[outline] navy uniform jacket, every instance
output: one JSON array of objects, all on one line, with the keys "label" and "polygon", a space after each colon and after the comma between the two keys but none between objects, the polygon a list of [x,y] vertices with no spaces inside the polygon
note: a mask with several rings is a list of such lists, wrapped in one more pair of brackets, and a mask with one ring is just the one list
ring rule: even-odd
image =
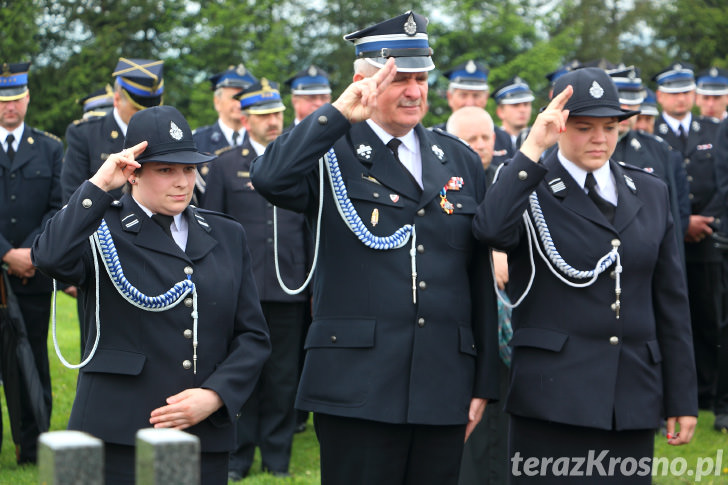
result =
[{"label": "navy uniform jacket", "polygon": [[[693,116],[687,139],[687,143],[684,147],[679,138],[670,128],[662,116],[655,119],[655,134],[660,136],[671,146],[682,154],[690,189],[691,213],[707,216],[712,216],[716,218],[716,226],[721,233],[727,230],[719,227],[721,219],[725,216],[726,209],[716,183],[716,173],[714,151],[713,147],[716,139],[719,124],[712,118]],[[711,238],[706,238],[698,243],[685,243],[686,262],[722,262],[722,253],[715,247]]]},{"label": "navy uniform jacket", "polygon": [[[687,189],[687,181],[681,159],[678,163],[674,157],[678,155],[667,143],[655,136],[642,131],[630,130],[618,142],[612,157],[617,163],[623,163],[641,168],[659,178],[667,184],[669,190],[671,214],[675,223],[676,235],[681,254],[684,250],[684,236],[689,223],[690,207]],[[682,177],[682,183],[678,183],[677,177]]]},{"label": "navy uniform jacket", "polygon": [[[113,115],[113,111],[102,117],[94,117],[75,121],[67,127],[65,138],[67,146],[61,177],[63,192],[63,200],[65,203],[81,184],[95,174],[110,154],[120,152],[123,148],[124,136]],[[117,198],[121,196],[121,189],[116,189],[110,193]]]},{"label": "navy uniform jacket", "polygon": [[[715,142],[715,160],[717,185],[721,195],[724,206],[728,207],[728,121],[725,119],[720,123]],[[728,232],[725,230],[722,232]]]},{"label": "navy uniform jacket", "polygon": [[[112,204],[113,197],[86,181],[69,201],[67,207],[58,212],[35,242],[32,251],[34,264],[48,275],[77,286],[84,295],[86,319],[94,321],[96,283],[89,239],[103,218],[110,229],[126,278],[146,295],[160,295],[186,277],[185,268],[192,268],[191,280],[197,285],[199,323],[197,373],[188,367],[192,357],[192,299],[189,294],[182,303],[164,312],[149,312],[131,305],[117,291],[100,261],[100,339],[95,356],[79,373],[76,395],[68,427],[87,432],[107,442],[133,446],[136,430],[149,427],[150,411],[166,404],[164,399],[186,389],[200,387],[215,390],[225,404],[222,408],[202,422],[186,430],[200,437],[202,452],[224,452],[234,448],[236,415],[253,389],[270,349],[268,330],[260,308],[244,231],[238,223],[223,215],[188,207],[185,212],[189,227],[187,247],[184,252],[139,207],[129,195],[124,195],[119,203]],[[89,353],[95,339],[88,337],[85,355]]]},{"label": "navy uniform jacket", "polygon": [[[407,223],[416,225],[417,304],[413,304],[410,249],[411,241],[398,249],[386,251],[367,248],[346,226],[335,207],[329,182],[325,180],[319,257],[314,278],[313,319],[305,344],[307,353],[296,402],[298,409],[383,422],[446,425],[465,424],[471,397],[497,398],[497,322],[493,287],[486,248],[475,241],[470,228],[474,210],[485,194],[484,172],[476,154],[456,138],[442,132],[432,132],[419,125],[415,128],[420,143],[424,189],[421,194],[404,168],[365,122],[352,125],[328,103],[270,144],[264,154],[252,163],[252,181],[257,191],[277,206],[306,213],[314,228],[319,198],[318,159],[334,145],[349,197],[367,229],[377,236],[388,236]],[[454,177],[463,177],[462,189],[447,191],[447,199],[455,206],[450,216],[441,209],[439,191]]]},{"label": "navy uniform jacket", "polygon": [[[292,302],[308,301],[308,292],[304,291],[296,295],[288,295],[281,288],[276,277],[274,261],[273,205],[256,192],[251,182],[250,173],[251,162],[257,155],[251,144],[246,133],[243,145],[239,147],[231,147],[220,153],[219,157],[211,164],[207,179],[207,188],[201,205],[208,209],[226,213],[232,216],[242,224],[246,231],[256,283],[261,301]],[[310,265],[307,258],[308,250],[306,224],[304,215],[281,209],[277,210],[278,231],[278,252],[281,277],[288,288],[293,289],[297,288],[305,281]]]},{"label": "navy uniform jacket", "polygon": [[[60,140],[55,136],[26,125],[12,164],[4,150],[0,149],[0,258],[10,250],[16,248],[30,248],[35,238],[42,231],[44,224],[61,208],[61,189],[60,178],[63,154],[63,146]],[[20,279],[14,276],[9,277],[14,292],[29,294],[48,293],[52,292],[52,281],[37,271],[35,277],[28,279],[27,284],[22,284]]]},{"label": "navy uniform jacket", "polygon": [[219,126],[219,120],[213,124],[200,127],[195,129],[193,133],[193,139],[198,150],[202,152],[212,154],[221,149],[230,146],[230,145]]},{"label": "navy uniform jacket", "polygon": [[501,128],[496,127],[494,128],[495,134],[495,139],[493,159],[490,165],[496,168],[506,161],[514,156],[515,150],[509,134]]},{"label": "navy uniform jacket", "polygon": [[524,291],[532,271],[522,215],[528,206],[528,196],[535,190],[556,248],[567,263],[580,270],[593,269],[597,261],[611,250],[613,239],[621,240],[621,308],[619,320],[610,306],[615,300],[615,279],[609,276],[613,266],[600,275],[594,285],[576,289],[558,280],[535,253],[535,278],[530,292],[512,314],[513,331],[511,379],[505,410],[516,415],[586,427],[617,430],[658,428],[661,416],[697,415],[697,392],[686,284],[682,272],[669,205],[668,190],[662,181],[640,169],[608,162],[616,181],[618,196],[614,225],[609,222],[559,162],[555,152],[537,165],[520,153],[503,168],[476,214],[473,227],[477,237],[509,253],[509,295],[514,302]]}]

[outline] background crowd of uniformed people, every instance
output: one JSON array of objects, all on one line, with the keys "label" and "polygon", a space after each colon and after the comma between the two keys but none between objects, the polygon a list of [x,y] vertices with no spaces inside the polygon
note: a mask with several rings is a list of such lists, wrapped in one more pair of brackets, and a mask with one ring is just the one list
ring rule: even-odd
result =
[{"label": "background crowd of uniformed people", "polygon": [[[374,316],[389,304],[387,298],[406,298],[407,292],[384,296],[375,286],[391,284],[390,275],[374,265],[360,282],[336,289],[336,271],[345,272],[362,246],[352,242],[336,249],[334,241],[345,239],[334,221],[323,220],[321,273],[316,283],[332,294],[316,294],[312,287],[296,294],[282,290],[280,282],[294,289],[305,280],[313,261],[317,228],[311,224],[314,162],[335,143],[339,160],[352,155],[368,168],[384,138],[375,130],[363,131],[353,104],[335,106],[353,125],[333,109],[328,74],[314,65],[294,67],[288,80],[269,80],[264,72],[250,72],[239,58],[210,77],[211,99],[219,118],[192,132],[197,149],[218,158],[198,165],[193,204],[229,215],[244,226],[260,303],[269,328],[272,353],[237,420],[236,445],[230,456],[228,479],[241,480],[250,472],[255,448],[259,447],[264,471],[287,477],[294,433],[305,429],[308,415],[294,409],[305,347],[311,353],[297,405],[326,416],[317,422],[317,433],[335,446],[347,446],[333,430],[340,426],[365,439],[355,425],[334,421],[334,416],[357,417],[380,422],[400,422],[396,392],[392,388],[368,389],[380,408],[342,412],[335,392],[322,388],[346,384],[347,377],[328,368],[328,382],[314,384],[316,368],[334,365],[329,347],[370,347],[397,312],[381,311],[376,327],[362,316],[349,316],[353,330],[336,329],[331,318],[362,310],[336,308],[338,303],[367,306]],[[615,65],[604,60],[585,62],[568,60],[560,70],[544,74],[553,87],[561,77],[594,67],[609,75],[617,90],[619,109],[639,114],[618,119],[618,140],[611,160],[644,170],[667,185],[667,206],[679,262],[670,278],[681,279],[687,288],[699,407],[715,414],[714,430],[728,432],[728,163],[728,69],[675,62],[646,80],[638,66]],[[164,104],[164,62],[127,53],[109,71],[108,85],[80,99],[79,119],[68,126],[63,139],[23,123],[29,104],[28,77],[33,75],[32,65],[19,59],[4,59],[0,76],[0,174],[1,178],[0,251],[12,289],[19,301],[49,410],[51,397],[47,344],[52,281],[33,267],[29,249],[48,221],[111,156],[122,151],[129,121],[136,112]],[[432,153],[415,155],[441,160],[463,155],[446,131],[468,143],[482,164],[482,173],[474,178],[492,185],[498,168],[524,147],[535,116],[534,93],[518,75],[497,87],[489,86],[487,59],[470,59],[444,72],[450,83],[446,95],[451,112],[448,122],[421,132],[422,113],[404,133],[394,133],[378,110],[368,115],[408,147],[407,135],[414,128],[417,139],[431,137]],[[491,403],[465,445],[459,483],[506,483],[509,472],[507,419],[502,403],[509,389],[511,310],[498,302],[497,344],[482,334],[461,331],[461,345],[493,345],[498,357],[483,364],[501,380],[469,397],[502,400]],[[400,219],[391,220],[392,207],[408,208],[409,192],[416,201],[427,188],[427,172],[400,172],[400,196],[385,188],[369,197],[386,173],[373,176],[347,169],[348,159],[340,162],[363,221],[396,229]],[[24,390],[17,463],[36,462],[36,438],[45,426],[33,420]],[[360,58],[371,59],[379,73],[394,69],[366,51],[369,37],[398,35],[399,26],[388,21],[350,35]],[[524,254],[507,243],[491,253],[495,283],[505,302],[524,289],[509,290],[509,256]],[[447,213],[448,196],[459,205],[483,200],[482,192],[470,192],[469,165],[463,165],[438,200]],[[454,229],[429,227],[425,215],[416,239],[432,246],[417,246],[420,275],[429,272],[427,251],[439,251],[436,241]],[[442,297],[461,283],[439,286],[433,274],[425,297],[425,280],[419,282],[420,305],[435,304],[455,310],[464,302]],[[419,423],[442,425],[465,423],[457,412],[442,419],[430,416],[428,402],[408,403],[404,396],[403,412]],[[415,53],[393,53],[399,68],[410,74],[429,71],[429,53]],[[66,285],[62,291],[77,297],[83,350],[93,323],[82,319],[84,303],[75,287]],[[290,90],[295,122],[284,128],[281,85]],[[374,78],[388,89],[391,80],[355,65],[354,81]],[[337,396],[353,409],[367,406],[346,389]],[[454,272],[480,260],[469,257],[440,270]],[[329,447],[322,454],[322,468],[342,457]],[[467,236],[449,244],[487,251]],[[416,15],[410,27],[426,39],[425,23]],[[363,301],[336,300],[339,292],[357,292]],[[490,97],[495,101],[495,120],[485,109]],[[393,395],[378,402],[374,393],[385,391]],[[410,392],[422,384],[413,373]],[[555,157],[556,147],[535,158]],[[512,399],[512,410],[529,407]],[[345,362],[361,372],[363,362]],[[472,288],[488,292],[490,287],[472,283]],[[394,147],[394,164],[404,149]],[[276,235],[273,200],[278,206]],[[121,188],[109,192],[115,198],[121,197]],[[432,324],[419,317],[420,328]],[[517,177],[533,176],[524,169]],[[352,254],[335,254],[350,247]],[[428,390],[420,395],[435,399]],[[255,188],[260,182],[265,197]],[[397,388],[397,380],[385,384]]]}]

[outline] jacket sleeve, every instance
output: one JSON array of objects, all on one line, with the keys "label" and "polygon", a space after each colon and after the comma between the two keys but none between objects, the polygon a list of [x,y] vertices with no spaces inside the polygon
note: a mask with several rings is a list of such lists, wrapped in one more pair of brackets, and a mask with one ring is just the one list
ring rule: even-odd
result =
[{"label": "jacket sleeve", "polygon": [[326,104],[307,117],[292,130],[281,135],[267,147],[265,153],[254,161],[251,167],[252,182],[256,190],[269,201],[279,207],[297,212],[304,212],[316,206],[318,199],[319,176],[318,171],[318,161],[351,126],[341,113],[330,104]]},{"label": "jacket sleeve", "polygon": [[494,248],[504,250],[511,249],[517,245],[522,233],[522,215],[528,206],[528,198],[547,173],[547,169],[540,163],[535,163],[519,151],[513,159],[503,164],[498,173],[495,181],[488,189],[484,200],[477,209],[473,222],[473,230],[476,238],[487,243]]},{"label": "jacket sleeve", "polygon": [[35,240],[31,248],[31,258],[34,265],[45,274],[55,279],[76,285],[82,284],[85,279],[85,268],[84,255],[89,249],[89,237],[98,227],[106,211],[109,207],[113,199],[110,195],[90,182],[86,181],[78,189],[70,199],[67,206],[56,213],[49,221],[42,232]]}]

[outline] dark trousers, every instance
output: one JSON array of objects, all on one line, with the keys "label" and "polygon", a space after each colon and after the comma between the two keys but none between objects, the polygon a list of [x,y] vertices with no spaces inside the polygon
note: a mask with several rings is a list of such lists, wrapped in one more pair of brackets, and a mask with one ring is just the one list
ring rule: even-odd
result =
[{"label": "dark trousers", "polygon": [[263,369],[256,387],[241,411],[237,424],[237,437],[236,450],[230,454],[229,469],[245,476],[252,465],[255,447],[260,447],[263,469],[278,472],[288,472],[295,424],[295,415],[294,404],[298,381],[298,364],[300,349],[300,340],[303,329],[304,303],[287,303],[261,302],[261,306],[270,330],[272,352]]},{"label": "dark trousers", "polygon": [[509,431],[509,485],[580,485],[587,484],[610,485],[646,485],[652,483],[651,468],[654,451],[654,429],[615,431],[568,425],[511,415]]},{"label": "dark trousers", "polygon": [[466,425],[443,426],[406,424],[394,424],[314,413],[314,425],[320,445],[321,485],[453,485],[457,484]]},{"label": "dark trousers", "polygon": [[[459,485],[502,485],[506,483],[509,472],[508,461],[508,415],[504,410],[504,400],[487,404],[481,421],[475,428],[464,445],[459,481]],[[509,377],[509,368],[499,359],[500,396],[504,399],[507,394]]]},{"label": "dark trousers", "polygon": [[687,273],[688,291],[697,375],[699,405],[701,409],[712,409],[713,401],[715,397],[718,368],[718,357],[720,326],[722,317],[723,279],[722,263],[694,263],[688,262],[686,266]]},{"label": "dark trousers", "polygon": [[[135,485],[135,446],[104,443],[104,465],[105,485]],[[200,460],[201,485],[224,485],[228,484],[227,473],[228,453],[208,453],[202,452]]]},{"label": "dark trousers", "polygon": [[[17,298],[25,324],[30,345],[43,389],[43,398],[50,414],[52,406],[52,395],[48,353],[48,332],[49,326],[51,293],[35,294],[24,294],[16,293]],[[35,462],[37,458],[37,441],[40,431],[33,414],[29,397],[25,388],[21,383],[21,433],[20,448],[18,458],[18,462]]]}]

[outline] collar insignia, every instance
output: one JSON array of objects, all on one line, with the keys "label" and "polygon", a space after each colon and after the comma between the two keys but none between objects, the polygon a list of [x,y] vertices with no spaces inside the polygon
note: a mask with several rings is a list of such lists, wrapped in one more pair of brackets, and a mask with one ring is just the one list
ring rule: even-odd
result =
[{"label": "collar insignia", "polygon": [[432,145],[431,150],[432,148],[432,151],[439,160],[442,161],[444,157],[444,153],[442,149],[437,145]]},{"label": "collar insignia", "polygon": [[637,189],[633,180],[629,176],[625,174],[624,177],[625,182],[628,187],[632,192],[632,193],[636,193]]},{"label": "collar insignia", "polygon": [[700,123],[697,121],[693,121],[691,125],[691,129],[696,132],[699,132],[701,127]]},{"label": "collar insignia", "polygon": [[361,144],[357,147],[356,151],[358,157],[366,160],[370,160],[371,158],[372,148],[368,145]]},{"label": "collar insignia", "polygon": [[632,138],[630,142],[630,144],[635,150],[639,150],[641,149],[641,145],[639,141],[635,138]]},{"label": "collar insignia", "polygon": [[557,178],[548,182],[549,187],[552,192],[554,195],[558,194],[563,191],[566,190],[566,186],[562,180],[561,178]]},{"label": "collar insignia", "polygon": [[658,127],[658,130],[662,135],[666,135],[668,132],[668,127],[665,123],[661,123]]}]

